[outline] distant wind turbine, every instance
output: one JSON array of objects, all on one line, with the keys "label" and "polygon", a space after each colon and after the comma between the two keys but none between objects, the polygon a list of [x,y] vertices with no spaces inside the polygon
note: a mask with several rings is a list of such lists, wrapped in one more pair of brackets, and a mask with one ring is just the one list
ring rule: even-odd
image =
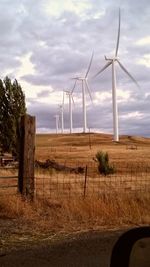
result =
[{"label": "distant wind turbine", "polygon": [[64,90],[63,93],[63,98],[62,103],[63,104],[59,105],[59,110],[61,118],[61,131],[63,135],[64,131]]},{"label": "distant wind turbine", "polygon": [[63,105],[57,105],[59,106],[59,110],[61,121],[61,132],[63,135],[64,131],[64,122],[63,113],[64,115],[63,109]]},{"label": "distant wind turbine", "polygon": [[73,95],[72,97],[72,92],[68,90],[67,90],[65,91],[64,91],[69,98],[69,111],[70,125],[70,135],[72,132],[73,127],[72,112],[72,101],[74,104]]},{"label": "distant wind turbine", "polygon": [[127,70],[122,64],[119,59],[118,57],[118,53],[120,36],[120,31],[121,17],[121,13],[119,8],[119,20],[118,31],[116,47],[115,54],[113,58],[107,58],[105,55],[105,60],[109,62],[99,71],[98,72],[94,77],[98,76],[101,73],[111,65],[112,65],[112,96],[113,114],[113,127],[114,137],[114,141],[119,141],[119,137],[118,122],[118,107],[117,102],[116,85],[116,75],[115,66],[116,62],[118,63],[121,68],[130,78],[139,88],[139,86],[137,82]]},{"label": "distant wind turbine", "polygon": [[56,134],[58,134],[59,126],[59,115],[57,114],[53,117],[55,117],[56,123]]},{"label": "distant wind turbine", "polygon": [[74,90],[76,86],[77,82],[77,81],[81,82],[82,86],[82,97],[83,113],[83,132],[85,133],[87,130],[87,124],[86,107],[86,89],[91,99],[92,102],[92,98],[90,90],[88,83],[88,76],[91,66],[93,58],[94,53],[92,53],[92,54],[89,65],[86,72],[85,76],[80,76],[72,78],[76,81],[75,82],[73,89],[71,93],[73,93]]}]

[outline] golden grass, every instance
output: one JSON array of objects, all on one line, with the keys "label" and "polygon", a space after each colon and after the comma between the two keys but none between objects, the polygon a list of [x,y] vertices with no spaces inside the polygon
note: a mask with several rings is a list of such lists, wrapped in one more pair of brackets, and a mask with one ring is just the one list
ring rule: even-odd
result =
[{"label": "golden grass", "polygon": [[[70,162],[74,162],[75,165],[78,161],[85,165],[88,162],[93,162],[93,159],[98,150],[106,151],[109,153],[110,161],[116,164],[120,163],[120,166],[124,166],[125,163],[129,163],[134,164],[141,162],[146,164],[150,164],[150,157],[149,153],[150,147],[150,138],[135,137],[121,136],[119,143],[112,142],[112,137],[111,135],[91,133],[90,136],[92,147],[90,150],[89,143],[89,134],[71,134],[73,135],[66,134],[62,135],[50,134],[36,135],[36,159],[41,160],[45,160],[49,158],[54,159],[58,162],[61,162],[69,164]],[[131,144],[137,146],[137,150],[127,149]]]},{"label": "golden grass", "polygon": [[18,196],[1,197],[0,200],[0,218],[16,218],[21,221],[24,225],[29,224],[31,231],[48,230],[56,232],[63,231],[67,232],[70,231],[94,229],[99,229],[103,227],[112,227],[130,225],[150,224],[150,210],[149,199],[143,195],[137,196],[139,195],[133,196],[122,195],[115,194],[109,195],[104,195],[98,198],[93,197],[95,196],[84,198],[71,198],[69,201],[64,199],[52,200],[47,199],[43,201],[37,200],[33,203],[27,201]]},{"label": "golden grass", "polygon": [[[145,138],[134,136],[121,136],[119,144],[112,142],[112,136],[103,134],[91,134],[71,134],[57,135],[53,134],[36,136],[36,158],[39,160],[53,159],[61,163],[74,166],[84,166],[87,164],[93,164],[93,159],[98,150],[107,151],[109,155],[111,163],[115,164],[118,170],[116,175],[111,177],[96,177],[96,172],[92,171],[88,174],[87,193],[87,197],[83,200],[84,175],[76,176],[64,174],[52,173],[50,177],[49,185],[46,185],[47,175],[46,173],[36,174],[37,178],[37,187],[42,177],[43,181],[43,189],[48,190],[50,189],[50,183],[58,190],[53,191],[52,199],[57,199],[57,201],[61,203],[61,206],[55,214],[57,223],[62,223],[62,227],[69,228],[94,228],[105,225],[108,226],[114,225],[150,223],[149,201],[148,194],[143,193],[142,190],[138,193],[139,188],[146,190],[150,185],[150,178],[147,172],[146,177],[141,168],[136,169],[136,166],[142,163],[142,168],[150,165],[150,158],[149,154],[150,148],[150,138]],[[59,200],[58,196],[62,197],[62,194],[65,190],[69,192],[72,197],[68,200],[63,198]],[[131,176],[128,172],[130,167],[136,172]],[[127,149],[134,144],[137,150]],[[93,187],[93,179],[95,184],[93,193],[91,194]],[[128,194],[128,191],[131,192],[135,189],[134,194]],[[71,194],[71,191],[75,193],[79,192],[80,194]],[[91,150],[89,144],[89,139],[91,142]],[[65,185],[58,186],[62,183]]]},{"label": "golden grass", "polygon": [[33,217],[32,216],[34,215],[34,211],[32,207],[32,205],[30,205],[28,201],[26,201],[19,195],[13,194],[15,195],[1,195],[0,200],[0,218],[18,218],[20,217],[28,219]]},{"label": "golden grass", "polygon": [[96,169],[92,174],[89,169],[88,175],[86,179],[86,185],[85,182],[85,175],[83,174],[67,173],[52,171],[53,172],[37,170],[35,177],[35,196],[44,198],[48,197],[52,199],[59,196],[69,198],[73,196],[80,197],[84,196],[84,191],[86,196],[96,195],[94,197],[99,197],[100,195],[105,193],[110,194],[113,192],[121,194],[135,193],[136,194],[137,192],[143,194],[143,192],[146,194],[150,193],[150,174],[141,172],[137,173],[128,173],[120,175],[121,174],[116,174],[110,175],[106,177],[97,173],[96,174]]},{"label": "golden grass", "polygon": [[[31,203],[22,198],[18,195],[7,195],[0,194],[0,218],[15,218],[24,225],[30,225],[31,231],[45,230],[57,232],[62,231],[70,231],[94,229],[98,229],[104,227],[112,227],[128,225],[150,224],[150,196],[143,191],[148,189],[150,185],[149,172],[146,179],[142,169],[137,169],[137,173],[131,175],[127,173],[127,168],[123,168],[129,164],[134,168],[142,161],[142,166],[150,165],[150,158],[149,154],[150,144],[150,139],[135,137],[122,136],[119,144],[112,143],[112,136],[99,134],[91,134],[92,150],[89,146],[89,134],[75,134],[73,135],[36,135],[36,159],[41,160],[54,159],[58,162],[73,166],[84,166],[89,162],[93,164],[93,158],[98,150],[108,151],[111,163],[113,163],[119,168],[117,174],[107,177],[97,175],[95,170],[92,168],[88,174],[86,197],[83,199],[84,181],[84,175],[78,175],[62,173],[58,173],[54,171],[47,172],[40,170],[35,172],[36,179],[35,184],[36,196],[35,201]],[[137,150],[127,150],[127,144],[133,144],[137,145]],[[3,172],[0,170],[0,176],[13,175],[9,170]],[[70,192],[67,198],[63,196],[63,192]],[[138,191],[138,187],[142,189],[142,185],[144,190]],[[134,190],[134,194],[128,192]],[[52,193],[49,196],[50,189]]]}]

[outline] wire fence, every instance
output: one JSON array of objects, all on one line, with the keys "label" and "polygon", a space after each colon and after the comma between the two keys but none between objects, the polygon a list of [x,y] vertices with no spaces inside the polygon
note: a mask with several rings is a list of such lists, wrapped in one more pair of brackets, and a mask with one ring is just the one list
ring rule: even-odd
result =
[{"label": "wire fence", "polygon": [[[61,167],[59,171],[54,168],[43,169],[41,168],[35,168],[35,178],[34,182],[35,186],[34,192],[35,198],[43,198],[41,199],[50,198],[69,198],[77,196],[78,197],[94,196],[98,197],[101,195],[116,193],[123,194],[141,194],[150,195],[150,165],[145,162],[134,162],[124,163],[122,162],[112,163],[114,168],[117,171],[113,174],[105,176],[106,175],[99,174],[98,168],[98,164],[95,162],[90,162],[85,164],[80,162],[70,162],[66,161],[61,163]],[[13,194],[17,192],[18,188],[18,170],[15,168],[8,168],[0,168],[0,195],[7,194]]]},{"label": "wire fence", "polygon": [[0,195],[5,195],[9,194],[8,195],[16,193],[18,188],[18,169],[15,167],[0,167]]},{"label": "wire fence", "polygon": [[[44,171],[40,169],[36,170],[35,185],[35,197],[44,198],[57,198],[64,197],[68,198],[76,196],[80,196],[84,197],[93,195],[98,197],[103,194],[111,194],[115,192],[121,194],[135,194],[139,193],[150,194],[150,166],[145,163],[136,163],[120,164],[118,163],[113,165],[116,170],[115,174],[105,176],[98,173],[98,166],[95,161],[94,163],[91,162],[85,165],[78,163],[77,162],[76,166],[74,162],[66,162],[65,166],[73,167],[75,171],[57,171],[53,169],[46,170]],[[80,166],[81,173],[76,171]]]}]

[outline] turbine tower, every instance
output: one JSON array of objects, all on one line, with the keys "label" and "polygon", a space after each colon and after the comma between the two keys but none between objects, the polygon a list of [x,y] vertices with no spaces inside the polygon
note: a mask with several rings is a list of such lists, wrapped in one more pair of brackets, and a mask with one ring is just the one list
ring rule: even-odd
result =
[{"label": "turbine tower", "polygon": [[98,76],[101,73],[111,65],[112,65],[112,97],[113,115],[113,125],[114,141],[118,142],[119,140],[118,120],[118,108],[117,101],[116,84],[116,63],[118,63],[121,68],[130,78],[139,88],[139,86],[137,82],[133,77],[122,64],[119,59],[118,57],[118,53],[120,36],[120,31],[121,17],[121,13],[119,8],[119,18],[118,31],[116,47],[115,54],[112,58],[107,58],[105,55],[105,60],[108,61],[104,67],[99,71],[98,72],[94,77]]},{"label": "turbine tower", "polygon": [[53,117],[55,117],[56,123],[56,134],[58,134],[59,126],[59,115],[57,114]]},{"label": "turbine tower", "polygon": [[88,82],[88,76],[91,66],[93,58],[94,53],[92,53],[92,54],[89,65],[86,72],[85,76],[80,76],[72,78],[76,81],[75,82],[73,89],[71,93],[73,93],[74,90],[76,86],[77,82],[81,82],[82,90],[82,99],[83,115],[83,133],[86,133],[87,129],[87,124],[86,107],[86,89],[91,99],[92,102],[92,98]]},{"label": "turbine tower", "polygon": [[61,132],[63,135],[64,131],[64,118],[63,115],[64,117],[63,113],[63,109],[64,109],[63,105],[59,105],[59,111],[61,119]]},{"label": "turbine tower", "polygon": [[70,126],[70,135],[72,132],[73,128],[72,113],[72,101],[74,104],[73,95],[72,97],[72,92],[67,90],[65,91],[64,91],[69,98],[69,112]]},{"label": "turbine tower", "polygon": [[63,100],[61,105],[59,105],[59,110],[61,118],[61,131],[63,135],[64,131],[64,90],[63,92]]}]

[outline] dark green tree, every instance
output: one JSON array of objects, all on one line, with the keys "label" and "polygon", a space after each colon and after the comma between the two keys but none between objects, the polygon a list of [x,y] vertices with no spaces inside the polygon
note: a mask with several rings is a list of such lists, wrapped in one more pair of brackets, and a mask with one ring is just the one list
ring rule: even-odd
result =
[{"label": "dark green tree", "polygon": [[15,156],[19,155],[18,154],[18,150],[19,144],[18,140],[19,136],[19,124],[21,116],[25,114],[26,112],[25,100],[25,96],[19,83],[15,80],[12,82],[10,78],[6,77],[3,81],[0,78],[0,145],[2,153],[7,152],[11,153]]}]

